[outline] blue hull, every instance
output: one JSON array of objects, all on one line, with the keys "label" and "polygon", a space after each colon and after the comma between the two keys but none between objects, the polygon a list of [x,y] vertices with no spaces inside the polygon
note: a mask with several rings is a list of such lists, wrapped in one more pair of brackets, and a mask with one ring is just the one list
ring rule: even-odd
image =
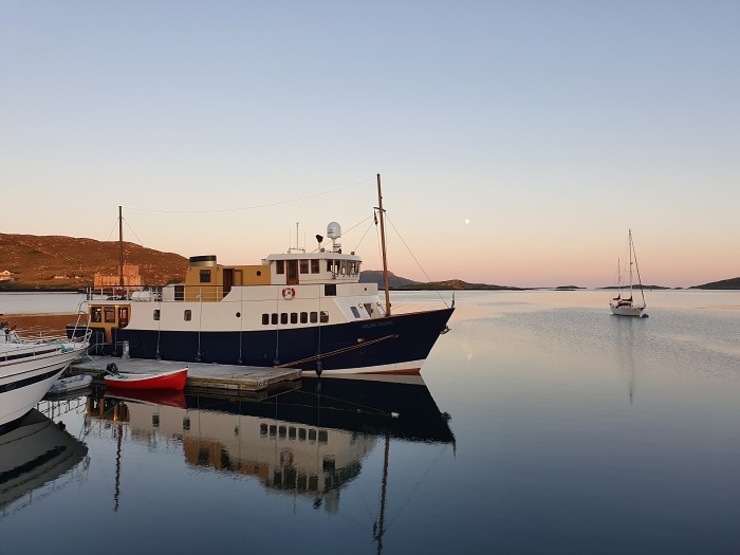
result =
[{"label": "blue hull", "polygon": [[[113,346],[118,345],[119,352],[111,351],[111,345],[99,349],[100,354],[120,354],[121,342],[127,341],[131,358],[174,360],[185,362],[206,362],[264,367],[284,366],[309,371],[347,371],[370,372],[374,369],[425,360],[444,328],[455,308],[437,310],[406,314],[370,321],[362,321],[308,328],[241,332],[194,332],[120,329],[113,331]],[[418,372],[421,368],[407,368],[399,372]],[[95,336],[93,336],[93,352],[95,349]]]}]

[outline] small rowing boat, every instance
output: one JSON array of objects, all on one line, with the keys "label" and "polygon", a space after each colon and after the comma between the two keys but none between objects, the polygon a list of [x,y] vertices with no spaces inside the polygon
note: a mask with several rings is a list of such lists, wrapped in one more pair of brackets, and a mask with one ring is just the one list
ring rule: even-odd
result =
[{"label": "small rowing boat", "polygon": [[75,390],[86,388],[92,381],[92,376],[84,374],[72,376],[57,379],[52,385],[47,394],[55,395],[69,392]]},{"label": "small rowing boat", "polygon": [[112,388],[134,390],[160,389],[183,390],[187,379],[188,367],[166,372],[148,373],[118,373],[116,368],[108,368],[110,373],[104,376],[104,380],[107,386]]}]

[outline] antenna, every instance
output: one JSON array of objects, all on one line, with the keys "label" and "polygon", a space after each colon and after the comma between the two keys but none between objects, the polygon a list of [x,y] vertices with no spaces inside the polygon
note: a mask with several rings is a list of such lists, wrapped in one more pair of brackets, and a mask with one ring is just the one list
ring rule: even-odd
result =
[{"label": "antenna", "polygon": [[[303,248],[299,247],[299,222],[296,222],[296,241],[295,246],[289,246],[288,253],[299,252],[305,252],[305,248]],[[289,243],[290,245],[290,240]]]}]

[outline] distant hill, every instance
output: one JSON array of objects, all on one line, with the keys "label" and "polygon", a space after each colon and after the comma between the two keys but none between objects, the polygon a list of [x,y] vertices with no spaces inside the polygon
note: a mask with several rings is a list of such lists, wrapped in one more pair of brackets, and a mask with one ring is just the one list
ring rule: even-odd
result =
[{"label": "distant hill", "polygon": [[[389,288],[396,290],[523,290],[522,288],[476,283],[470,283],[457,279],[443,281],[429,282],[420,282],[397,276],[389,271]],[[384,286],[383,279],[383,272],[378,270],[369,270],[367,271],[362,271],[360,277],[360,282],[365,283],[376,283],[381,290]]]},{"label": "distant hill", "polygon": [[[643,285],[643,290],[659,290],[678,289],[682,289],[681,287],[677,287],[673,288],[668,286],[656,285]],[[616,290],[621,288],[615,285],[611,286],[607,286],[601,287],[598,289],[612,290]],[[628,289],[624,286],[622,286],[621,289]],[[637,289],[637,287],[634,288]]]},{"label": "distant hill", "polygon": [[733,278],[707,283],[690,287],[690,289],[699,289],[722,290],[736,290],[740,289],[740,277]]},{"label": "distant hill", "polygon": [[[378,270],[363,270],[360,275],[360,283],[376,283],[381,290],[384,287],[383,272]],[[391,272],[388,272],[389,280],[389,287],[395,289],[413,285],[421,283],[409,279],[397,276]]]},{"label": "distant hill", "polygon": [[[90,239],[59,236],[45,236],[0,234],[0,277],[13,278],[0,281],[0,291],[35,288],[42,289],[74,290],[91,286],[96,272],[113,275],[119,273],[119,241],[99,241]],[[188,259],[178,254],[162,252],[124,241],[125,262],[131,264],[138,265],[140,273],[148,284],[159,285],[183,279],[188,266]]]},{"label": "distant hill", "polygon": [[413,283],[397,288],[403,290],[525,290],[524,288],[478,283],[470,283],[457,279],[423,283]]}]

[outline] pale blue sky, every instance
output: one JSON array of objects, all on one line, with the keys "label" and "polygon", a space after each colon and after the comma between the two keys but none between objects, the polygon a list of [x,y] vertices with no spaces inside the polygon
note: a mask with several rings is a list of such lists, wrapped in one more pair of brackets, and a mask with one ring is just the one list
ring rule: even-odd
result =
[{"label": "pale blue sky", "polygon": [[[0,232],[116,239],[117,205],[123,204],[127,239],[184,256],[216,253],[223,263],[252,263],[295,242],[296,222],[300,222],[299,242],[313,248],[313,236],[335,219],[347,230],[370,216],[376,201],[375,174],[382,174],[385,205],[394,227],[389,234],[391,271],[415,279],[460,279],[518,286],[608,285],[613,282],[617,257],[625,255],[627,228],[633,228],[644,282],[686,286],[740,275],[740,0],[730,1],[246,2],[124,2],[0,0],[0,178],[3,190]],[[375,236],[363,223],[341,241],[366,259],[365,269],[380,267]]]}]

